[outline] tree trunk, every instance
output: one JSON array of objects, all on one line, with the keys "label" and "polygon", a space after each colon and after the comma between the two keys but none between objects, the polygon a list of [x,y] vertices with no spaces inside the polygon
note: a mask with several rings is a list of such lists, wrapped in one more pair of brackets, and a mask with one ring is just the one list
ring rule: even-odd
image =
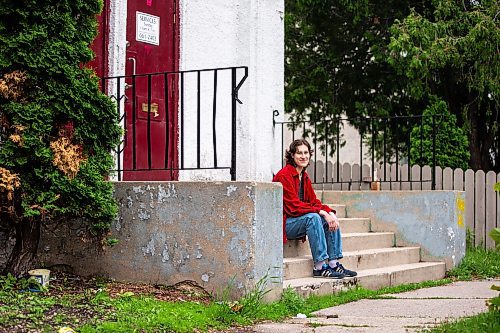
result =
[{"label": "tree trunk", "polygon": [[16,238],[16,242],[4,269],[3,274],[11,273],[15,276],[19,276],[26,273],[30,269],[36,266],[36,257],[40,236],[40,222],[36,220],[28,218],[24,218],[15,224]]},{"label": "tree trunk", "polygon": [[476,105],[477,104],[473,103],[469,106],[468,115],[470,130],[469,137],[470,159],[470,165],[473,170],[477,170],[482,169],[481,146],[480,147],[481,142],[479,130],[479,122]]}]

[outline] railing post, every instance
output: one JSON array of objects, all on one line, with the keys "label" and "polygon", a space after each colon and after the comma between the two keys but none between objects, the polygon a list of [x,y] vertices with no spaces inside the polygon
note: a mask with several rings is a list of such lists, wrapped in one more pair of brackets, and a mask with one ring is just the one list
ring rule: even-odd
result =
[{"label": "railing post", "polygon": [[433,145],[432,152],[433,164],[432,169],[433,167],[432,176],[432,184],[431,186],[432,190],[435,190],[435,186],[436,164],[436,130],[435,115],[432,115],[432,147]]},{"label": "railing post", "polygon": [[[372,155],[371,168],[371,181],[374,182],[376,181],[375,176],[375,131],[374,117],[372,115],[370,118],[372,133],[371,132],[372,138],[372,146],[371,150]],[[362,174],[362,166],[361,168],[361,176]]]},{"label": "railing post", "polygon": [[148,74],[147,79],[147,134],[147,148],[148,166],[148,170],[152,169],[152,143],[151,118],[151,114],[152,92],[151,90],[152,86],[152,78],[151,74]]},{"label": "railing post", "polygon": [[231,166],[230,171],[231,177],[231,181],[236,181],[236,143],[237,139],[236,134],[236,112],[237,104],[236,106],[237,101],[236,74],[236,68],[232,68],[232,86],[231,84],[232,90],[232,129],[231,136],[232,134],[231,147]]},{"label": "railing post", "polygon": [[[120,117],[121,111],[121,100],[120,96],[121,92],[120,79],[119,77],[117,80],[116,93],[117,99],[117,111],[119,120],[121,121]],[[117,157],[118,181],[122,181],[121,172],[122,167],[121,162],[121,147],[122,143],[121,141],[118,145],[117,150]],[[126,129],[126,122],[125,124],[124,123]]]}]

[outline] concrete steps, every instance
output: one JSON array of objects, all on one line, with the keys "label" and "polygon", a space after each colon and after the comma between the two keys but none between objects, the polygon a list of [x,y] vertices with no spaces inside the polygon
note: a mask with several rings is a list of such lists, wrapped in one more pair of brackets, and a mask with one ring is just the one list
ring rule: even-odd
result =
[{"label": "concrete steps", "polygon": [[408,283],[412,283],[440,279],[445,276],[445,262],[420,262],[420,247],[396,247],[394,232],[371,232],[370,220],[366,218],[359,218],[347,217],[346,207],[342,205],[328,205],[336,210],[342,232],[343,251],[344,257],[341,261],[345,267],[358,272],[358,276],[353,278],[346,278],[338,280],[333,279],[313,278],[312,273],[313,262],[310,252],[309,243],[298,240],[289,240],[284,246],[284,264],[283,268],[284,280],[284,288],[292,287],[302,296],[321,295],[333,293],[360,285],[365,288],[374,289]]},{"label": "concrete steps", "polygon": [[[384,233],[386,232],[375,233],[363,232],[361,233],[344,233],[342,238],[343,252],[349,252],[359,250],[374,249],[382,247],[389,247],[394,246],[394,233],[390,232]],[[305,256],[310,255],[310,249],[308,241],[294,240],[289,240],[284,246],[284,258]]]},{"label": "concrete steps", "polygon": [[388,266],[380,268],[358,271],[358,276],[353,278],[336,279],[327,279],[306,277],[284,280],[284,288],[293,288],[300,296],[307,297],[313,295],[325,295],[349,289],[357,285],[361,285],[365,288],[374,290],[389,286],[396,286],[401,284],[422,282],[432,280],[443,279],[445,272],[445,262],[418,262],[404,265]]}]

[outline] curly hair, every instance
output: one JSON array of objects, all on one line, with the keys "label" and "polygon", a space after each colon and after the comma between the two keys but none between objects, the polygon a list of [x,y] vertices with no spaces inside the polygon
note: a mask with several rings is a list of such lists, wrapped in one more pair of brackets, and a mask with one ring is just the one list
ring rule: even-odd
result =
[{"label": "curly hair", "polygon": [[304,145],[308,147],[310,157],[312,157],[314,151],[308,141],[304,139],[296,139],[290,144],[289,149],[286,150],[285,155],[286,163],[296,167],[293,156],[296,152],[298,147],[302,145]]}]

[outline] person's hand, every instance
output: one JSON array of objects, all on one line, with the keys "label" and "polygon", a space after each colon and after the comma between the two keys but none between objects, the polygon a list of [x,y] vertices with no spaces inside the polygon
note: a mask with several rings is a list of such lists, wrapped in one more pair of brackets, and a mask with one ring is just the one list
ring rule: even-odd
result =
[{"label": "person's hand", "polygon": [[336,231],[339,227],[339,223],[337,218],[333,212],[329,213],[331,214],[325,212],[325,214],[321,214],[329,226],[329,231]]},{"label": "person's hand", "polygon": [[333,226],[333,230],[331,229],[329,230],[336,231],[340,226],[339,221],[337,217],[333,211],[328,214],[333,218],[334,221]]}]

